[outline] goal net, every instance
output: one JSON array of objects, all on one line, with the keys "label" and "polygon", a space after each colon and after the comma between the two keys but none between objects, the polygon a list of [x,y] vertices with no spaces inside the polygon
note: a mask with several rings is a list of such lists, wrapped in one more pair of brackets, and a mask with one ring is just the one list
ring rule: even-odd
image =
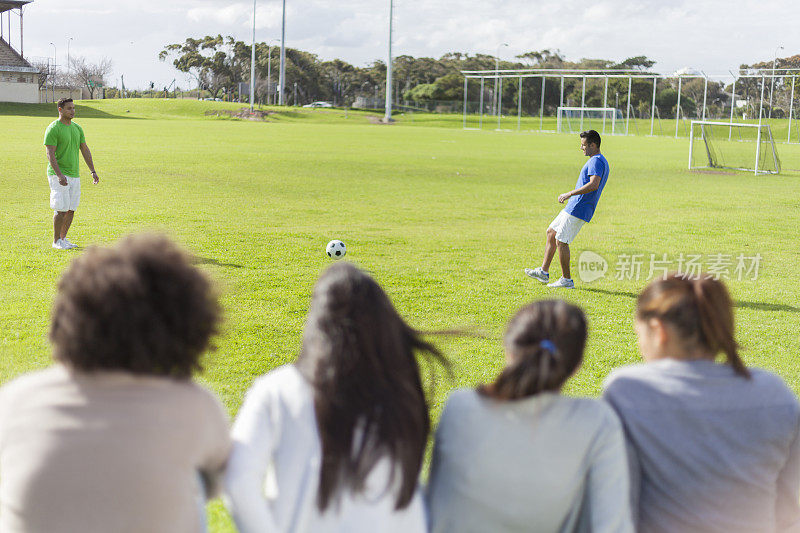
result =
[{"label": "goal net", "polygon": [[557,107],[557,133],[579,133],[583,131],[593,129],[600,133],[625,134],[625,123],[622,111],[616,108],[588,107]]},{"label": "goal net", "polygon": [[692,121],[690,131],[689,168],[694,169],[712,168],[717,169],[730,169],[754,172],[755,174],[780,172],[780,162],[771,130],[769,125],[699,121]]}]

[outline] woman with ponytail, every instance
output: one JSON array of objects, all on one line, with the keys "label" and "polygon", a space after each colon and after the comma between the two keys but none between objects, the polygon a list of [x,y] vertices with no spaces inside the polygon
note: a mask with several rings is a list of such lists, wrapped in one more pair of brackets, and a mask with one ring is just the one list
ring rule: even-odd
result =
[{"label": "woman with ponytail", "polygon": [[[800,407],[794,394],[779,377],[762,370],[746,368],[740,357],[735,339],[732,304],[724,283],[709,278],[695,279],[674,275],[651,283],[639,296],[636,313],[636,330],[644,364],[615,370],[606,382],[604,396],[620,416],[625,430],[629,453],[633,507],[640,532],[767,532],[800,530]],[[726,361],[716,362],[721,353]]]},{"label": "woman with ponytail", "polygon": [[429,519],[432,533],[570,532],[574,531],[633,532],[628,498],[629,484],[623,436],[620,423],[613,411],[600,401],[561,396],[560,389],[581,364],[587,333],[586,319],[581,309],[561,301],[541,301],[523,307],[510,321],[505,336],[506,367],[492,383],[473,389],[458,390],[452,394],[443,412],[436,435],[428,493]]}]

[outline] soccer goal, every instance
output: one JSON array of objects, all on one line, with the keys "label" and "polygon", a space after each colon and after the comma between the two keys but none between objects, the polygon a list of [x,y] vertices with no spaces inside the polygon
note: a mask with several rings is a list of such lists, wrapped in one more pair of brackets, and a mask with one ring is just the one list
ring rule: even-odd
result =
[{"label": "soccer goal", "polygon": [[772,133],[769,125],[699,121],[692,121],[690,129],[689,162],[689,169],[701,169],[705,168],[738,170],[754,172],[756,174],[779,173],[781,167]]},{"label": "soccer goal", "polygon": [[592,129],[601,133],[624,134],[625,130],[624,118],[621,110],[616,108],[586,107],[557,107],[557,132],[562,133],[579,133],[586,130]]}]

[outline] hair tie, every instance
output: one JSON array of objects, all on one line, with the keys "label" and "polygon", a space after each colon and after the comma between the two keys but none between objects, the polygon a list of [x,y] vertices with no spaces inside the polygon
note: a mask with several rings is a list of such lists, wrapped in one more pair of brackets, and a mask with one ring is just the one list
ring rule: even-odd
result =
[{"label": "hair tie", "polygon": [[540,346],[554,355],[556,351],[556,347],[554,343],[548,339],[543,339],[545,340],[540,341]]}]

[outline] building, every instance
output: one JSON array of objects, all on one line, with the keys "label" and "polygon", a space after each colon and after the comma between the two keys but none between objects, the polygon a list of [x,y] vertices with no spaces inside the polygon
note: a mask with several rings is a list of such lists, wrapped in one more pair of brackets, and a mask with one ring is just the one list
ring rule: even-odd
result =
[{"label": "building", "polygon": [[[23,1],[5,0],[0,0],[0,19],[6,19],[0,26],[0,101],[9,102],[36,103],[40,102],[39,85],[39,74],[37,69],[24,59],[23,50],[23,5],[30,4],[32,0]],[[16,11],[19,17],[19,51],[12,45],[13,39],[11,33],[11,15]]]}]

